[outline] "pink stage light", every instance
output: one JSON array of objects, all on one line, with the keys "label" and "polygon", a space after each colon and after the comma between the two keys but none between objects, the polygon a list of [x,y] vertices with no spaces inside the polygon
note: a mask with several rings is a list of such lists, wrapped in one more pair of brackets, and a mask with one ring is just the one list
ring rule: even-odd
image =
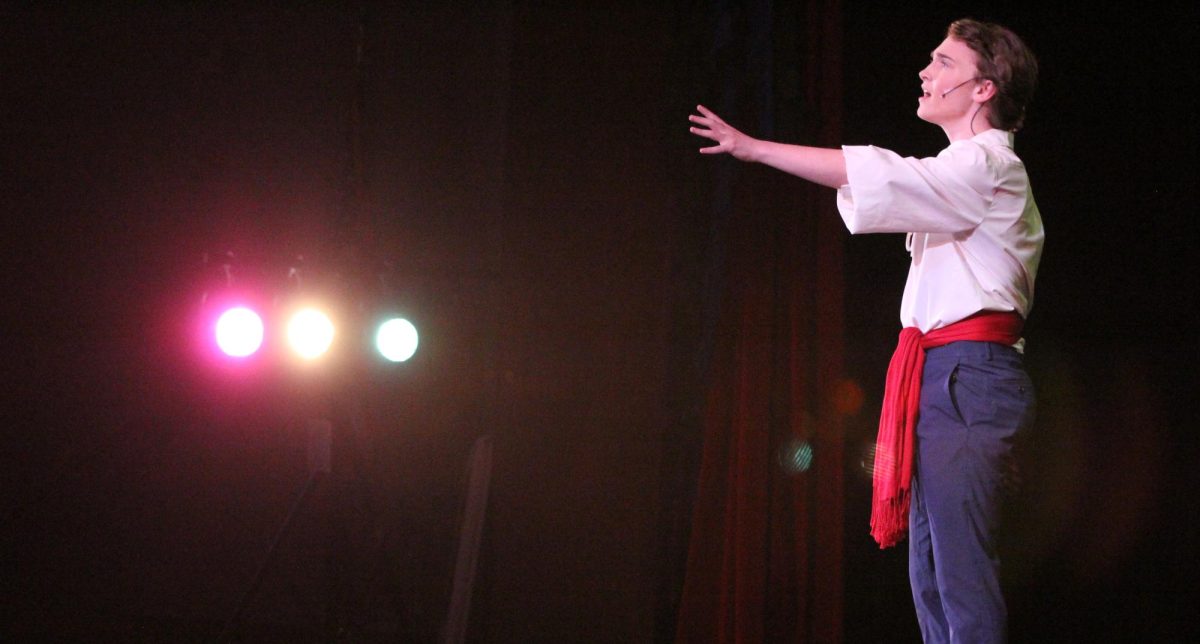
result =
[{"label": "pink stage light", "polygon": [[262,318],[256,313],[247,307],[235,307],[226,311],[218,318],[215,328],[216,341],[218,346],[227,356],[239,358],[250,356],[257,352],[262,345],[264,337],[264,326]]}]

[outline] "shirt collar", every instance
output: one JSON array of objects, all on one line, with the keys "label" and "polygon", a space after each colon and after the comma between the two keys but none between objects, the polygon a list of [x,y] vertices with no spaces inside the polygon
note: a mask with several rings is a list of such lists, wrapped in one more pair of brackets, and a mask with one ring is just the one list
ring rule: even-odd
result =
[{"label": "shirt collar", "polygon": [[973,136],[970,140],[981,144],[1000,145],[1012,149],[1014,141],[1014,132],[1007,131],[994,128],[990,128]]}]

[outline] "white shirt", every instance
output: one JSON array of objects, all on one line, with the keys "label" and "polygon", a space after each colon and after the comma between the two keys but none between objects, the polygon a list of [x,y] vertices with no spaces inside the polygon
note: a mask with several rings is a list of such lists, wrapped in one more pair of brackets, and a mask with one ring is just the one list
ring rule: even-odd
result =
[{"label": "white shirt", "polygon": [[1022,161],[1012,152],[1013,134],[992,128],[966,140],[955,141],[934,158],[903,158],[893,152],[872,146],[843,146],[849,183],[838,190],[837,205],[850,233],[908,232],[905,245],[913,257],[900,309],[901,325],[918,327],[922,333],[957,322],[981,310],[1014,311],[1027,318],[1033,304],[1034,284],[1044,238],[1043,226]]}]

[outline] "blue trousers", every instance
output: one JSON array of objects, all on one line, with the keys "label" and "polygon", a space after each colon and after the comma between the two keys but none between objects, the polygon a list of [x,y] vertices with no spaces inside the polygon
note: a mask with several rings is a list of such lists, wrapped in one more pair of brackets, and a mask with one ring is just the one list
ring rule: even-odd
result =
[{"label": "blue trousers", "polygon": [[916,462],[910,509],[909,554],[910,579],[918,620],[925,643],[982,644],[1007,641],[1007,611],[1001,590],[996,535],[1003,498],[1015,483],[1014,440],[1032,424],[1036,404],[1032,384],[1023,367],[1021,355],[1011,347],[985,342],[957,342],[927,351],[916,435]]}]

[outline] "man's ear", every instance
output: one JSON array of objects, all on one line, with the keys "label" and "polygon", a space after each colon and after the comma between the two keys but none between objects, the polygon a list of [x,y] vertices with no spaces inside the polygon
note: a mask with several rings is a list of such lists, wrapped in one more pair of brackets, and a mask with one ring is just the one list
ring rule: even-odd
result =
[{"label": "man's ear", "polygon": [[976,86],[973,99],[977,102],[983,103],[993,98],[998,92],[997,88],[992,80],[988,79],[982,79],[982,82]]}]

